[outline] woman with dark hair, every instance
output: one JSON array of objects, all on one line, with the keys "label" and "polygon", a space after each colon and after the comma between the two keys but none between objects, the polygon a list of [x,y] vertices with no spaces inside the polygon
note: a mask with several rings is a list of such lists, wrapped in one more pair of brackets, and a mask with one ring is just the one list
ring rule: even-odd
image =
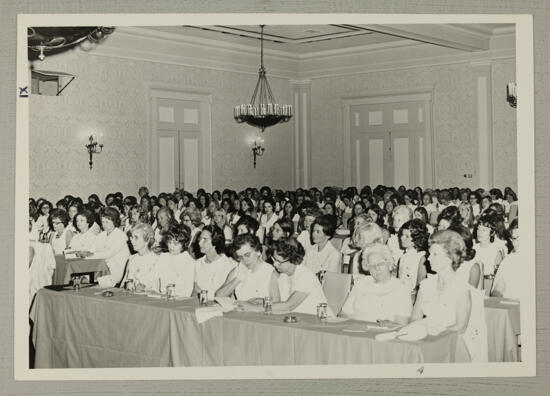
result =
[{"label": "woman with dark hair", "polygon": [[43,199],[37,203],[38,210],[35,216],[36,216],[35,220],[33,224],[33,233],[38,235],[39,240],[47,242],[49,238],[50,229],[48,220],[50,212],[52,209],[52,204],[48,201]]},{"label": "woman with dark hair", "polygon": [[432,270],[436,272],[437,276],[429,277],[422,281],[412,313],[411,319],[426,327],[428,334],[438,334],[444,330],[462,331],[467,327],[472,305],[469,293],[469,284],[455,274],[457,270],[463,262],[466,248],[462,237],[454,231],[446,230],[434,233],[429,240],[429,258]]},{"label": "woman with dark hair", "polygon": [[511,224],[513,220],[518,217],[518,198],[514,191],[510,188],[505,189],[505,204],[505,210],[509,224]]},{"label": "woman with dark hair", "polygon": [[213,300],[217,295],[217,291],[226,281],[228,276],[235,266],[234,261],[229,258],[224,254],[225,250],[225,237],[223,232],[217,225],[209,225],[202,229],[198,243],[200,255],[196,263],[195,279],[194,290],[193,294],[197,294],[202,290],[208,291],[208,299]]},{"label": "woman with dark hair", "polygon": [[384,227],[384,211],[377,205],[373,205],[368,209],[367,214],[370,217],[372,221],[381,227]]},{"label": "woman with dark hair", "polygon": [[113,286],[122,280],[125,264],[130,254],[127,242],[127,236],[120,228],[120,214],[116,208],[107,207],[101,210],[100,218],[103,231],[98,235],[96,243],[95,250],[90,258],[99,258],[104,259],[110,271],[110,275],[107,275],[98,279],[101,284],[107,286]]},{"label": "woman with dark hair", "polygon": [[457,206],[448,206],[444,208],[438,216],[437,222],[438,224],[438,230],[444,230],[448,228],[452,225],[460,225],[463,219]]},{"label": "woman with dark hair", "polygon": [[235,257],[239,264],[232,272],[225,283],[218,291],[218,296],[230,296],[234,291],[237,300],[244,301],[248,301],[252,303],[261,303],[264,297],[271,297],[273,302],[280,302],[280,296],[278,282],[278,275],[273,266],[265,262],[262,258],[262,246],[259,240],[255,235],[247,234],[236,236],[232,248]]},{"label": "woman with dark hair", "polygon": [[176,296],[188,297],[192,294],[195,276],[195,261],[191,256],[188,251],[191,234],[190,228],[184,224],[173,224],[168,231],[164,233],[160,244],[162,252],[157,262],[154,275],[157,280],[159,293],[166,293],[166,286],[171,283],[175,284],[175,292]]},{"label": "woman with dark hair", "polygon": [[90,256],[95,249],[97,234],[93,231],[92,227],[95,223],[95,216],[93,212],[83,207],[75,216],[73,220],[73,224],[77,232],[70,241],[70,249],[76,251],[80,257]]},{"label": "woman with dark hair", "polygon": [[365,204],[361,201],[358,201],[354,203],[351,216],[354,217],[362,213],[363,213],[367,212],[367,208]]},{"label": "woman with dark hair", "polygon": [[423,221],[416,219],[407,221],[399,230],[398,234],[400,246],[405,252],[399,259],[398,264],[398,277],[408,285],[408,290],[415,299],[417,288],[420,283],[427,276],[426,257],[427,245],[429,234],[426,226]]},{"label": "woman with dark hair", "polygon": [[497,230],[497,219],[495,214],[487,214],[481,216],[474,230],[474,239],[478,242],[473,245],[477,253],[475,257],[478,262],[482,263],[484,275],[487,276],[493,276],[505,255],[502,249],[502,246],[495,242]]},{"label": "woman with dark hair", "polygon": [[69,223],[69,217],[66,211],[59,209],[55,209],[51,211],[48,221],[50,229],[54,231],[50,234],[50,238],[49,242],[52,246],[54,254],[63,254],[64,250],[66,250],[69,245],[73,235],[72,231],[67,227]]},{"label": "woman with dark hair", "polygon": [[98,205],[103,206],[97,194],[91,194],[88,198],[88,203],[92,203],[92,202]]},{"label": "woman with dark hair", "polygon": [[[316,315],[318,303],[327,303],[322,287],[314,273],[302,264],[305,253],[303,247],[293,238],[279,240],[274,246],[273,259],[274,265],[278,272],[282,274],[286,274],[290,280],[290,284],[289,297],[280,302],[272,304],[273,313],[292,312],[297,312]],[[263,309],[261,305],[257,305],[246,302],[238,302],[238,309],[244,311],[252,311],[261,312]],[[332,317],[332,313],[328,307],[328,314]]]},{"label": "woman with dark hair", "polygon": [[513,246],[513,250],[506,257],[502,262],[497,271],[494,280],[491,291],[491,296],[496,297],[501,297],[515,299],[520,299],[525,294],[527,287],[526,269],[524,263],[520,262],[520,258],[518,254],[519,250],[519,231],[518,220],[517,218],[512,221],[508,230],[511,236],[511,242]]},{"label": "woman with dark hair", "polygon": [[427,228],[429,234],[431,235],[434,231],[434,227],[430,224],[429,223],[429,219],[428,214],[426,210],[423,206],[419,206],[414,210],[413,214],[413,218],[416,219],[423,221]]},{"label": "woman with dark hair", "polygon": [[464,241],[466,247],[465,252],[464,261],[455,273],[467,282],[474,287],[479,289],[483,288],[483,272],[481,268],[481,264],[475,260],[476,251],[473,247],[473,242],[472,235],[467,227],[460,225],[453,225],[448,229],[458,233]]},{"label": "woman with dark hair", "polygon": [[468,200],[472,207],[472,211],[475,219],[476,217],[476,220],[480,213],[480,199],[481,201],[480,195],[476,192],[478,191],[471,191],[469,195]]},{"label": "woman with dark hair", "polygon": [[313,273],[317,274],[327,272],[340,272],[340,253],[330,241],[334,236],[336,229],[336,220],[335,216],[327,215],[322,215],[313,221],[311,228],[311,238],[313,243],[312,247],[306,250],[304,261],[304,265],[310,269]]},{"label": "woman with dark hair", "polygon": [[270,197],[266,197],[264,200],[262,214],[260,218],[260,228],[257,234],[261,243],[264,243],[265,238],[271,236],[271,229],[274,223],[278,220],[278,216],[275,212],[275,201]]}]

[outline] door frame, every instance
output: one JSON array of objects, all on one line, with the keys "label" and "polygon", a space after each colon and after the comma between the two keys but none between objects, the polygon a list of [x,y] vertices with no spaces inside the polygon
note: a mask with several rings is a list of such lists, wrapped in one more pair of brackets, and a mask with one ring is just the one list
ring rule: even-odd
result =
[{"label": "door frame", "polygon": [[199,185],[207,191],[212,191],[212,157],[211,114],[212,92],[194,87],[146,81],[144,82],[147,92],[147,119],[148,123],[147,144],[148,148],[147,153],[147,184],[152,194],[159,194],[158,170],[158,143],[155,134],[156,132],[154,118],[156,114],[157,102],[158,99],[171,99],[191,101],[197,101],[201,103],[200,107],[201,121],[204,129],[201,133],[201,139],[203,139],[202,149],[200,154],[201,160],[199,167],[200,171],[199,178],[201,185]]},{"label": "door frame", "polygon": [[[344,186],[351,186],[356,184],[352,178],[352,166],[357,166],[352,161],[351,127],[350,120],[351,113],[350,108],[355,105],[376,104],[381,104],[412,101],[424,101],[426,112],[425,116],[426,124],[424,136],[424,145],[423,149],[424,157],[424,184],[421,188],[433,188],[435,179],[435,170],[433,150],[433,121],[432,123],[433,86],[428,86],[405,90],[370,91],[363,93],[358,93],[352,96],[342,97],[341,101],[344,136]],[[373,188],[377,186],[370,186]]]}]

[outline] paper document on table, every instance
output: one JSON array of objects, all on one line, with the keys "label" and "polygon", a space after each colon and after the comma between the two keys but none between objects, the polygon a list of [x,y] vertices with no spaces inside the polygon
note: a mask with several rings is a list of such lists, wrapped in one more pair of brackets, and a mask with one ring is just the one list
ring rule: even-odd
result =
[{"label": "paper document on table", "polygon": [[77,259],[78,257],[75,251],[64,251],[64,258],[67,259]]},{"label": "paper document on table", "polygon": [[221,307],[219,306],[214,306],[210,307],[196,308],[195,311],[196,318],[198,323],[202,323],[214,317],[221,316],[223,316],[223,311]]},{"label": "paper document on table", "polygon": [[224,312],[229,312],[234,310],[235,308],[234,304],[235,300],[233,298],[229,297],[217,297],[216,296],[215,301],[220,304],[223,311]]}]

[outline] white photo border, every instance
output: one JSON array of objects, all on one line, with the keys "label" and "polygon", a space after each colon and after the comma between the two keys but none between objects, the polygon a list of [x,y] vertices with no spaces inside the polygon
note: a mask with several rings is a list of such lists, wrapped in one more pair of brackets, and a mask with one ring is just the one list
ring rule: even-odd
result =
[{"label": "white photo border", "polygon": [[27,53],[27,26],[128,26],[217,25],[369,24],[514,23],[516,28],[516,79],[520,104],[517,108],[517,154],[518,194],[521,198],[522,236],[521,261],[529,265],[528,275],[530,287],[521,301],[521,321],[522,353],[521,362],[476,364],[472,363],[428,364],[394,364],[289,366],[255,366],[127,368],[59,369],[29,369],[28,320],[29,297],[27,288],[16,285],[29,285],[28,269],[26,265],[29,248],[28,233],[29,161],[29,98],[16,98],[16,155],[15,226],[14,374],[16,380],[137,380],[212,379],[284,379],[331,378],[419,378],[442,377],[511,377],[536,375],[535,205],[534,120],[534,78],[533,15],[447,14],[270,14],[18,14],[17,37],[17,86],[30,87]]}]

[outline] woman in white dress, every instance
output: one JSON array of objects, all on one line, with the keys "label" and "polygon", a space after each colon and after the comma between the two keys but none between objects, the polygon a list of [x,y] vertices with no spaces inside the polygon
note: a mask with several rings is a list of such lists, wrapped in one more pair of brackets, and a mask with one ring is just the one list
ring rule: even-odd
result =
[{"label": "woman in white dress", "polygon": [[308,267],[313,273],[317,274],[325,272],[340,272],[340,253],[329,240],[334,236],[336,229],[336,220],[335,216],[329,215],[322,215],[313,222],[311,227],[312,233],[312,238],[313,246],[305,251],[304,266]]},{"label": "woman in white dress", "polygon": [[496,219],[494,215],[488,214],[481,216],[474,230],[474,237],[478,242],[473,246],[476,251],[476,260],[483,264],[484,276],[493,276],[504,257],[503,247],[502,244],[496,243]]},{"label": "woman in white dress", "polygon": [[260,218],[260,227],[257,234],[262,244],[264,241],[271,233],[271,229],[275,223],[279,218],[275,212],[275,202],[271,197],[266,197],[263,203],[263,212]]},{"label": "woman in white dress", "polygon": [[217,296],[217,292],[227,280],[229,274],[235,268],[236,264],[234,261],[225,255],[225,238],[222,230],[215,225],[210,225],[203,228],[197,241],[201,257],[197,259],[195,270],[195,281],[193,294],[197,294],[202,290],[208,291],[208,299],[213,300]]},{"label": "woman in white dress", "polygon": [[278,282],[278,275],[273,266],[262,260],[262,246],[259,240],[255,235],[248,234],[244,234],[236,237],[233,243],[234,254],[239,263],[238,265],[232,272],[223,286],[218,290],[218,296],[229,296],[234,292],[237,300],[255,303],[261,302],[264,297],[271,297],[273,302],[280,302],[280,296]]},{"label": "woman in white dress", "polygon": [[520,261],[519,253],[519,235],[518,220],[516,217],[511,223],[509,229],[510,237],[513,247],[512,252],[503,260],[496,273],[491,291],[491,296],[496,297],[501,297],[515,299],[520,299],[527,289],[526,265]]},{"label": "woman in white dress", "polygon": [[364,256],[359,270],[364,274],[368,273],[372,276],[365,276],[356,281],[342,308],[340,316],[372,322],[388,320],[400,324],[407,324],[412,311],[412,302],[410,296],[410,291],[407,284],[396,278],[392,277],[391,270],[394,265],[394,260],[390,249],[384,245],[376,245],[368,250]]},{"label": "woman in white dress", "polygon": [[[289,312],[287,311],[316,315],[318,303],[327,303],[327,301],[319,281],[314,273],[302,264],[305,252],[301,244],[293,238],[284,240],[280,240],[275,244],[273,256],[274,265],[278,272],[288,275],[290,282],[290,294],[287,300],[272,304],[273,313]],[[238,302],[237,310],[261,312],[264,309],[259,305],[252,304],[247,302]],[[329,316],[333,316],[329,307],[328,312]]]},{"label": "woman in white dress", "polygon": [[466,328],[471,310],[470,285],[462,278],[456,275],[456,271],[462,264],[466,247],[462,237],[456,232],[449,230],[435,232],[429,239],[429,258],[432,270],[436,272],[435,276],[429,277],[421,282],[417,298],[412,311],[411,320],[426,327],[429,334],[437,334],[446,329],[450,330],[461,331]]},{"label": "woman in white dress", "polygon": [[479,289],[483,289],[483,272],[481,268],[482,265],[476,260],[476,252],[473,246],[473,241],[471,233],[468,228],[462,225],[457,226],[452,226],[448,229],[458,233],[464,241],[466,247],[465,252],[464,261],[456,271],[457,276],[461,277],[472,286]]},{"label": "woman in white dress", "polygon": [[92,254],[95,249],[97,237],[97,235],[92,228],[95,223],[95,215],[89,210],[83,209],[74,217],[73,224],[78,232],[71,240],[69,247],[72,251],[73,249],[79,257],[86,257]]},{"label": "woman in white dress", "polygon": [[102,210],[101,215],[101,222],[103,230],[97,237],[95,250],[90,258],[97,259],[95,258],[104,259],[110,271],[110,275],[107,275],[98,279],[101,285],[109,286],[113,286],[122,280],[124,270],[126,262],[130,254],[127,242],[128,240],[127,236],[120,228],[120,215],[117,209],[107,207]]},{"label": "woman in white dress", "polygon": [[49,226],[53,231],[50,235],[50,239],[49,241],[53,248],[54,254],[58,255],[62,254],[69,246],[74,233],[68,228],[69,218],[67,212],[61,209],[55,209],[51,211],[48,221]]},{"label": "woman in white dress", "polygon": [[398,233],[400,245],[405,252],[399,259],[398,266],[398,278],[407,284],[413,301],[416,295],[418,285],[426,277],[427,271],[425,264],[426,262],[426,253],[429,234],[426,226],[422,220],[416,219],[407,221],[400,229]]},{"label": "woman in white dress", "polygon": [[164,234],[161,243],[162,252],[155,267],[155,277],[159,293],[165,293],[167,284],[175,284],[175,296],[187,297],[191,296],[193,289],[195,277],[195,261],[189,254],[188,249],[191,231],[188,226],[181,224],[175,224]]},{"label": "woman in white dress", "polygon": [[132,227],[130,231],[130,241],[133,248],[137,253],[130,257],[127,266],[127,270],[120,284],[123,288],[127,280],[132,279],[134,283],[136,291],[140,292],[147,290],[156,290],[158,286],[158,278],[155,277],[155,268],[159,257],[151,250],[155,241],[154,236],[154,232],[151,226],[147,224],[139,223]]}]

